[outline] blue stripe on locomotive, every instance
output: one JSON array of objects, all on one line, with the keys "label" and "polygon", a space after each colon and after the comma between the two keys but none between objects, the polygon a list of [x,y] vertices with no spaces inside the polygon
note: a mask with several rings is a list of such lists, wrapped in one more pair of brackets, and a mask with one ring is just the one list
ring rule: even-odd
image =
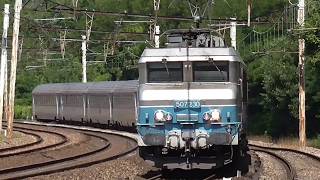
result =
[{"label": "blue stripe on locomotive", "polygon": [[[206,130],[209,134],[220,133],[226,133],[226,127],[230,124],[232,131],[232,135],[236,135],[238,133],[238,129],[240,125],[240,121],[238,117],[237,108],[236,106],[223,106],[213,107],[215,106],[207,107],[207,106],[196,109],[178,109],[172,106],[171,107],[140,107],[139,110],[138,131],[141,136],[148,134],[167,135],[168,131],[176,129],[181,129],[183,125],[179,123],[188,122],[194,122],[196,129],[202,130]],[[211,124],[203,120],[203,114],[214,109],[219,109],[221,112],[221,123]],[[173,115],[173,119],[171,122],[163,123],[156,123],[154,119],[154,113],[158,110],[162,110],[170,113]],[[198,114],[198,121],[177,121],[177,114]],[[230,120],[228,123],[228,113],[230,113]]]}]

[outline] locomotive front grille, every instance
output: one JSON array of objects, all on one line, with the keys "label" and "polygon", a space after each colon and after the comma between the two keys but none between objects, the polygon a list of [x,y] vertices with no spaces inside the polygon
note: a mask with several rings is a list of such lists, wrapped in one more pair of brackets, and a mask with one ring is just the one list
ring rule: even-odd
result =
[{"label": "locomotive front grille", "polygon": [[198,121],[199,117],[198,119],[198,114],[177,114],[177,120],[178,122],[191,121]]}]

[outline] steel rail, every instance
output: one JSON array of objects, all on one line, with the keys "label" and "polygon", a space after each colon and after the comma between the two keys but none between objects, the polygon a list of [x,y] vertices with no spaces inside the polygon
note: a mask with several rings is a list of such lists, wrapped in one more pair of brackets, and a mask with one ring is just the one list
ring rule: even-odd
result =
[{"label": "steel rail", "polygon": [[280,162],[282,163],[284,168],[286,169],[287,179],[294,180],[297,176],[297,174],[295,170],[289,161],[288,161],[284,158],[277,154],[270,151],[270,149],[265,147],[253,145],[249,144],[250,148],[250,150],[252,150],[256,152],[262,152],[270,155],[274,157]]},{"label": "steel rail", "polygon": [[304,155],[313,159],[320,162],[320,157],[317,156],[309,153],[304,152],[299,150],[286,148],[274,147],[269,147],[261,146],[250,143],[249,142],[249,146],[268,149],[270,150],[281,151],[287,151],[295,153]]},{"label": "steel rail", "polygon": [[[124,156],[136,151],[137,147],[136,144],[134,147],[130,148],[125,151],[120,153],[113,156],[98,156],[101,158],[96,160],[88,161],[84,163],[73,163],[73,161],[81,161],[81,159],[89,158],[91,156],[98,155],[104,152],[108,149],[112,147],[112,144],[108,143],[103,147],[97,150],[71,157],[63,158],[60,159],[42,163],[34,164],[30,166],[25,166],[4,170],[0,170],[0,179],[4,178],[7,179],[17,179],[35,176],[40,175],[44,175],[52,173],[55,173],[67,170],[78,168],[87,167],[95,164],[113,160]],[[135,139],[124,135],[115,134],[103,132],[97,132],[93,130],[86,130],[73,128],[63,127],[58,127],[60,128],[77,130],[85,134],[92,136],[96,136],[96,135],[90,133],[108,134],[129,139],[136,143]],[[17,124],[22,124],[32,126],[51,127],[47,124],[42,125],[38,124],[30,124],[21,122]],[[105,141],[110,142],[105,137],[97,136],[99,138]]]},{"label": "steel rail", "polygon": [[[14,129],[20,129],[27,130],[44,133],[51,134],[53,134],[57,136],[62,140],[56,143],[45,146],[40,147],[36,148],[32,148],[27,150],[16,152],[4,154],[0,154],[0,158],[4,158],[17,155],[25,154],[34,152],[48,149],[56,147],[58,147],[65,144],[69,141],[67,137],[61,134],[54,132],[42,130],[31,129],[27,128],[18,127],[14,127]],[[18,148],[12,147],[11,150],[18,150],[22,148]]]},{"label": "steel rail", "polygon": [[28,135],[29,135],[37,139],[35,140],[37,141],[34,141],[30,143],[28,143],[21,145],[5,148],[0,149],[0,153],[4,153],[10,151],[16,150],[28,147],[31,147],[42,143],[43,141],[42,137],[40,135],[33,133],[21,130],[16,130],[14,131],[22,133]]},{"label": "steel rail", "polygon": [[[5,179],[9,178],[10,179],[18,179],[32,176],[39,173],[35,172],[34,171],[33,173],[34,169],[43,168],[50,165],[60,163],[64,163],[67,161],[71,161],[80,158],[88,156],[105,150],[111,147],[111,145],[107,139],[91,134],[84,133],[85,135],[94,137],[102,140],[108,143],[105,145],[101,147],[96,150],[84,153],[79,155],[67,157],[65,158],[57,159],[45,162],[38,163],[29,165],[25,165],[11,168],[3,169],[0,170],[0,179],[4,178]],[[22,176],[21,176],[17,173],[21,172],[21,171],[27,174]],[[30,171],[30,173],[27,172]]]}]

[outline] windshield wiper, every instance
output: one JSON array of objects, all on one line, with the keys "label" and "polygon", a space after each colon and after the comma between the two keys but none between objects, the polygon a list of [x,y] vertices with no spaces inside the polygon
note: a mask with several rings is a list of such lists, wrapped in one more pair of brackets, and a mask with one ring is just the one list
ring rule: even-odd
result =
[{"label": "windshield wiper", "polygon": [[226,79],[223,73],[215,63],[213,59],[214,58],[209,58],[208,62],[213,64],[215,67],[220,73],[224,81],[225,83],[226,81]]},{"label": "windshield wiper", "polygon": [[162,61],[162,62],[165,66],[168,76],[170,77],[169,68],[168,70],[167,63],[167,59],[163,58]]}]

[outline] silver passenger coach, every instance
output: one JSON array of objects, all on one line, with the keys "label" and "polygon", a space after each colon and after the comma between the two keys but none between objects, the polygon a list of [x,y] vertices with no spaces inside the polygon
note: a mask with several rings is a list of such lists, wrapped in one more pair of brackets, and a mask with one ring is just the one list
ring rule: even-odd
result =
[{"label": "silver passenger coach", "polygon": [[135,126],[137,115],[137,95],[138,81],[111,81],[109,82],[85,83],[72,83],[50,84],[38,85],[33,91],[33,118],[40,120],[50,120],[54,119],[58,121],[65,121],[86,122],[99,124],[127,126]]}]

